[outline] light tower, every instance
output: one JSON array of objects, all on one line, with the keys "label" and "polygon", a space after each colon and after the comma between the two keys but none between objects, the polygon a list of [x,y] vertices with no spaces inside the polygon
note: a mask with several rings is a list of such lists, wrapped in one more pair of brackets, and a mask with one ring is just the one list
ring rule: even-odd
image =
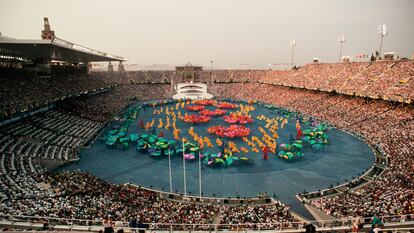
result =
[{"label": "light tower", "polygon": [[294,39],[293,38],[290,40],[291,54],[291,68],[293,69],[294,53],[294,48],[296,45],[296,43]]},{"label": "light tower", "polygon": [[124,64],[123,65],[122,61],[119,61],[118,67],[118,71],[120,72],[124,72],[125,71]]},{"label": "light tower", "polygon": [[110,60],[107,68],[108,73],[109,72],[113,72],[114,70],[113,66]]},{"label": "light tower", "polygon": [[382,25],[378,26],[378,33],[380,36],[381,37],[380,42],[379,53],[379,57],[381,57],[381,53],[382,47],[383,39],[388,33],[386,25]]},{"label": "light tower", "polygon": [[343,43],[345,43],[345,41],[346,41],[344,36],[342,32],[338,37],[338,40],[340,44],[339,60],[339,62],[341,62],[342,54]]},{"label": "light tower", "polygon": [[47,16],[46,18],[45,16],[44,21],[44,30],[42,30],[41,38],[44,40],[49,40],[53,39],[54,35],[55,37],[55,32],[52,30],[51,29]]}]

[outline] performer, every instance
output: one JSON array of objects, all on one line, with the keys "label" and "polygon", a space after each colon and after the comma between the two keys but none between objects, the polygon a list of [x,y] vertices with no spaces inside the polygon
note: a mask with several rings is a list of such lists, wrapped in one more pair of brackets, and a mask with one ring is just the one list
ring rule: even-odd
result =
[{"label": "performer", "polygon": [[292,144],[294,140],[292,133],[290,133],[290,141],[289,139],[290,143],[291,144]]},{"label": "performer", "polygon": [[225,144],[224,140],[221,141],[223,142],[222,145],[218,148],[220,148],[220,151],[223,156],[224,154],[226,145]]},{"label": "performer", "polygon": [[172,151],[173,153],[175,149],[173,145],[169,143],[168,146],[168,150],[171,154]]},{"label": "performer", "polygon": [[268,146],[266,146],[262,149],[263,155],[263,160],[268,160],[268,159],[269,155],[268,157],[269,150]]}]

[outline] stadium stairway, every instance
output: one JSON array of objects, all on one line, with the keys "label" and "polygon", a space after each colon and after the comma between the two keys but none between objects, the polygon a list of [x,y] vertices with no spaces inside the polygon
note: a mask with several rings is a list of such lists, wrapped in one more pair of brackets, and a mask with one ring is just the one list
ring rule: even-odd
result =
[{"label": "stadium stairway", "polygon": [[312,216],[314,217],[316,221],[323,221],[340,220],[332,216],[328,215],[314,207],[307,204],[304,204],[305,207]]}]

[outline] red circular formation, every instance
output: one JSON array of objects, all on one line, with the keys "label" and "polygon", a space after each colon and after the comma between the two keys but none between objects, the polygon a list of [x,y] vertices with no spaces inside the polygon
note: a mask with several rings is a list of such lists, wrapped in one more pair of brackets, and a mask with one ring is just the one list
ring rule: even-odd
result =
[{"label": "red circular formation", "polygon": [[214,134],[221,137],[226,137],[230,138],[239,137],[247,137],[250,133],[250,128],[246,127],[242,125],[231,125],[228,127],[226,127],[219,125],[215,126],[213,126],[208,128],[208,132],[211,134]]},{"label": "red circular formation", "polygon": [[211,118],[209,116],[199,115],[185,115],[184,118],[184,122],[189,123],[195,124],[198,123],[205,123],[209,122]]},{"label": "red circular formation", "polygon": [[221,116],[225,114],[226,114],[227,111],[226,110],[218,109],[214,110],[214,111],[206,109],[201,111],[200,112],[201,115],[210,116],[214,117],[215,116]]},{"label": "red circular formation", "polygon": [[217,102],[214,100],[195,100],[194,99],[193,104],[200,105],[205,105],[203,106],[209,105],[213,105]]},{"label": "red circular formation", "polygon": [[239,124],[243,124],[252,123],[253,121],[253,120],[250,116],[244,115],[239,115],[232,113],[230,115],[226,116],[223,117],[224,121],[231,124],[237,123]]},{"label": "red circular formation", "polygon": [[205,109],[205,108],[204,106],[196,105],[188,105],[187,107],[186,105],[186,110],[191,111],[201,111]]},{"label": "red circular formation", "polygon": [[237,108],[237,105],[227,102],[221,102],[215,105],[217,108],[224,109],[233,109]]}]

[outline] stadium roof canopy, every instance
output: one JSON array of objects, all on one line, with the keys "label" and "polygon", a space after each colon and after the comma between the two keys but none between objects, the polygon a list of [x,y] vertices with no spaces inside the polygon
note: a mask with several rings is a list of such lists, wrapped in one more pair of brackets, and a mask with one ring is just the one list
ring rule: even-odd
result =
[{"label": "stadium roof canopy", "polygon": [[5,56],[16,57],[28,59],[40,59],[61,61],[70,62],[93,62],[116,61],[126,61],[127,59],[123,57],[113,55],[85,47],[56,37],[50,40],[27,40],[17,39],[1,36],[0,37],[0,55]]}]

